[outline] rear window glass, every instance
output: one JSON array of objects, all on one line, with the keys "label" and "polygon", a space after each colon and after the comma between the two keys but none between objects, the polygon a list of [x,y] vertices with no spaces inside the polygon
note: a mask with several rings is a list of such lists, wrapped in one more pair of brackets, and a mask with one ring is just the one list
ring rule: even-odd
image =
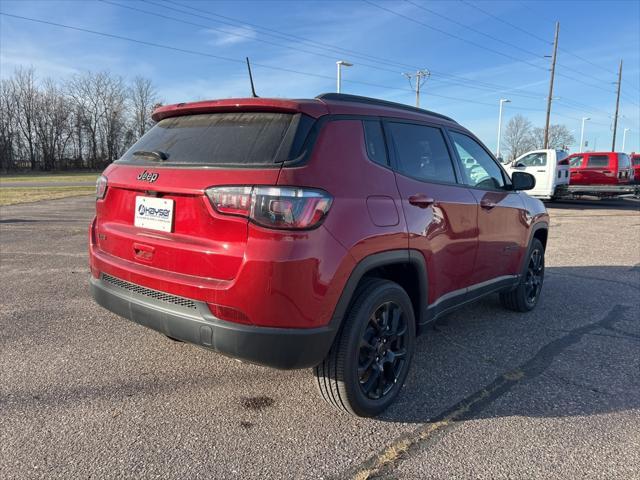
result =
[{"label": "rear window glass", "polygon": [[587,167],[608,167],[609,163],[609,157],[606,155],[588,155]]},{"label": "rear window glass", "polygon": [[128,163],[148,162],[151,157],[147,155],[136,154],[136,152],[160,152],[166,156],[166,160],[158,163],[167,164],[231,165],[256,165],[273,164],[279,148],[292,121],[294,115],[281,113],[253,112],[203,114],[168,118],[161,121],[135,143],[122,157],[121,162]]},{"label": "rear window glass", "polygon": [[640,164],[640,156],[634,156],[632,159],[632,164],[635,166],[639,166]]}]

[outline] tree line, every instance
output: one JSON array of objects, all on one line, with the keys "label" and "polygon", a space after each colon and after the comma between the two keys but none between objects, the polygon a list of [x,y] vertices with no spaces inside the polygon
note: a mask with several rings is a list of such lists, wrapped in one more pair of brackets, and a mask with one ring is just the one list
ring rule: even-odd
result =
[{"label": "tree line", "polygon": [[45,171],[80,169],[101,169],[121,156],[123,152],[152,126],[151,112],[161,103],[155,88],[149,79],[140,76],[127,83],[122,77],[106,72],[90,72],[74,75],[64,81],[48,79],[38,80],[34,68],[17,68],[11,77],[0,81],[0,171],[18,170]]},{"label": "tree line", "polygon": [[[512,160],[529,151],[544,148],[544,128],[534,127],[531,121],[521,115],[517,115],[512,117],[506,126],[502,142],[508,155],[508,159]],[[574,144],[575,139],[572,133],[565,125],[557,124],[551,124],[549,130],[549,138],[548,149],[565,149]]]}]

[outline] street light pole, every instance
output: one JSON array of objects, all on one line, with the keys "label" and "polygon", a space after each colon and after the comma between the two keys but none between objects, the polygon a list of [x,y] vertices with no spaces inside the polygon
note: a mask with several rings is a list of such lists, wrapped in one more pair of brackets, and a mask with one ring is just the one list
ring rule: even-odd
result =
[{"label": "street light pole", "polygon": [[501,134],[502,120],[503,104],[506,103],[510,103],[510,99],[500,99],[499,106],[499,116],[497,136],[497,141],[496,156],[499,160],[500,158],[500,152]]},{"label": "street light pole", "polygon": [[341,93],[341,68],[342,66],[349,67],[353,66],[353,64],[342,60],[336,62],[337,68],[337,93]]},{"label": "street light pole", "polygon": [[623,132],[622,153],[623,152],[625,152],[626,136],[627,132],[631,130],[630,128],[625,128]]},{"label": "street light pole", "polygon": [[583,153],[584,137],[585,121],[590,120],[590,117],[582,117],[582,123],[580,141],[580,146],[579,153]]}]

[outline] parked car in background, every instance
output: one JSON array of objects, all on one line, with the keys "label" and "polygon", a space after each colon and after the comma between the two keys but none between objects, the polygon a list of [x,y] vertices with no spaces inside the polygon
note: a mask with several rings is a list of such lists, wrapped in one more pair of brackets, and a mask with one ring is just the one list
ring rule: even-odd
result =
[{"label": "parked car in background", "polygon": [[545,149],[541,149],[528,152],[515,159],[515,160],[505,165],[507,171],[510,175],[514,172],[525,172],[534,176],[536,181],[536,186],[527,193],[531,196],[545,200],[552,200],[560,197],[566,194],[570,180],[568,154],[565,150]]},{"label": "parked car in background", "polygon": [[634,174],[634,183],[639,184],[640,184],[640,153],[632,153],[631,156],[631,161],[632,167]]},{"label": "parked car in background", "polygon": [[498,292],[504,307],[522,313],[534,309],[540,298],[544,275],[544,255],[548,234],[548,215],[542,203],[520,191],[534,187],[534,177],[519,171],[509,177],[486,147],[467,129],[444,115],[386,101],[341,94],[326,94],[307,100],[254,98],[188,103],[159,107],[152,117],[158,123],[98,178],[96,212],[89,231],[91,290],[96,302],[121,316],[171,337],[253,363],[284,369],[312,367],[322,397],[339,410],[369,417],[385,410],[401,390],[414,354],[415,336],[436,318],[486,295]]},{"label": "parked car in background", "polygon": [[634,171],[631,164],[631,160],[627,154],[619,152],[587,152],[574,154],[569,157],[570,171],[570,181],[569,192],[578,195],[593,195],[603,197],[609,197],[637,193],[638,189],[633,183],[634,179]]}]

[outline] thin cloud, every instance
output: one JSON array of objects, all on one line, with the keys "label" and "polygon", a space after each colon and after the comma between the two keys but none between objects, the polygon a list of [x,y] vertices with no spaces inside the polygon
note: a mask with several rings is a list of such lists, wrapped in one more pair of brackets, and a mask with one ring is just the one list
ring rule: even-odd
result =
[{"label": "thin cloud", "polygon": [[248,26],[243,26],[241,27],[225,27],[224,31],[220,29],[220,30],[209,29],[203,30],[203,33],[211,37],[206,43],[210,45],[218,47],[227,46],[232,46],[254,40],[257,36],[257,32],[252,28]]}]

